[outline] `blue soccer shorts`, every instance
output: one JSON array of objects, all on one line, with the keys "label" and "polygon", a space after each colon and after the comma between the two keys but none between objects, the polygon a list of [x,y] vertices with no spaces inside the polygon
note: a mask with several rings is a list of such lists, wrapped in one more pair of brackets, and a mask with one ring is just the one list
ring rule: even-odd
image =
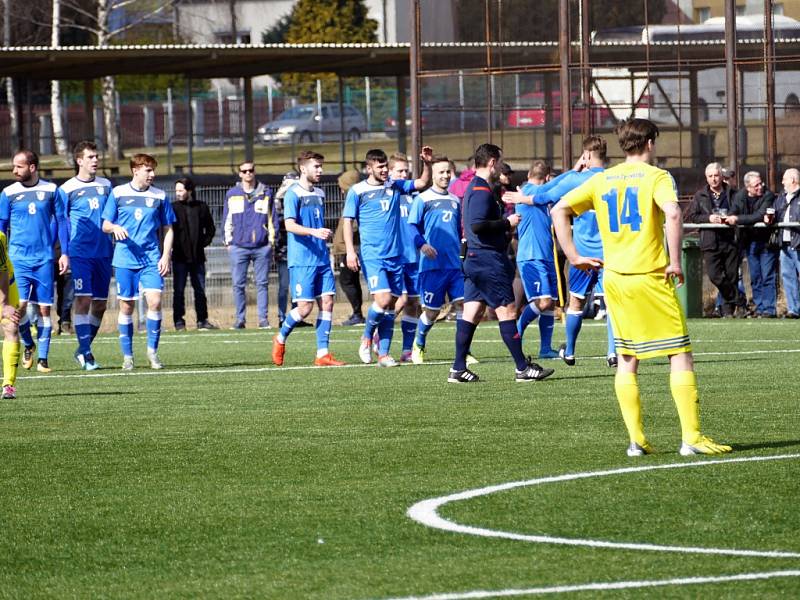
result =
[{"label": "blue soccer shorts", "polygon": [[54,264],[51,260],[47,262],[33,267],[22,264],[15,265],[15,278],[18,288],[20,301],[35,303],[44,306],[52,306],[54,297]]},{"label": "blue soccer shorts", "polygon": [[420,297],[420,283],[419,285],[420,274],[418,268],[418,263],[405,263],[403,266],[403,293],[410,297]]},{"label": "blue soccer shorts", "polygon": [[526,297],[529,302],[536,299],[545,298],[558,299],[558,287],[555,266],[555,262],[536,259],[532,260],[518,262],[519,271]]},{"label": "blue soccer shorts", "polygon": [[440,310],[444,303],[446,294],[451,303],[464,299],[464,276],[460,269],[440,269],[423,271],[419,275],[419,282],[423,308],[434,310]]},{"label": "blue soccer shorts", "polygon": [[370,293],[373,294],[384,292],[389,292],[394,296],[399,297],[403,292],[403,266],[398,257],[387,259],[362,260],[362,265]]},{"label": "blue soccer shorts", "polygon": [[463,264],[464,280],[464,297],[465,303],[475,301],[484,303],[493,309],[514,303],[513,281],[515,274],[515,268],[505,253],[488,250],[470,250]]},{"label": "blue soccer shorts", "polygon": [[140,284],[145,293],[149,291],[162,292],[164,285],[164,281],[158,270],[157,265],[149,265],[144,267],[133,269],[117,267],[115,269],[118,299],[130,301],[138,299],[139,295],[139,288]]},{"label": "blue soccer shorts", "polygon": [[584,271],[573,266],[569,268],[569,288],[570,294],[580,299],[584,299],[594,290],[595,297],[603,295],[602,278],[602,270],[598,270]]},{"label": "blue soccer shorts", "polygon": [[112,273],[111,258],[97,258],[71,257],[70,262],[74,286],[75,296],[87,296],[99,300],[107,300]]},{"label": "blue soccer shorts", "polygon": [[290,288],[292,291],[292,297],[293,301],[299,301],[310,302],[324,295],[335,295],[335,285],[334,274],[329,264],[315,266],[295,266],[289,267]]}]

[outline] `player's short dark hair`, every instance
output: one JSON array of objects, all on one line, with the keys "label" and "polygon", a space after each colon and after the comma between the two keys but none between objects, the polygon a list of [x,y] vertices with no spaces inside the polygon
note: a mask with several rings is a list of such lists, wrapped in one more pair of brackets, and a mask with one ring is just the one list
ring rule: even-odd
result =
[{"label": "player's short dark hair", "polygon": [[408,157],[405,153],[397,152],[391,155],[388,159],[388,167],[391,171],[394,167],[397,162],[403,162],[408,163],[410,162]]},{"label": "player's short dark hair", "polygon": [[620,147],[626,155],[636,155],[641,154],[646,150],[648,141],[655,141],[659,134],[659,129],[654,123],[646,119],[636,118],[633,118],[620,122],[615,129],[618,137]]},{"label": "player's short dark hair", "polygon": [[384,163],[388,162],[388,158],[386,154],[383,150],[379,149],[371,149],[366,152],[365,158],[365,163]]},{"label": "player's short dark hair", "polygon": [[243,160],[245,161],[241,161],[238,165],[238,170],[241,170],[241,167],[246,164],[252,164],[255,170],[255,162],[252,160]]},{"label": "player's short dark hair", "polygon": [[84,151],[88,149],[95,152],[98,150],[97,144],[90,140],[82,140],[75,145],[73,149],[73,156],[76,162],[78,158],[82,158]]},{"label": "player's short dark hair", "polygon": [[157,160],[152,156],[147,154],[141,153],[137,153],[131,157],[130,161],[130,165],[131,171],[138,167],[143,166],[147,166],[154,169],[157,167]]},{"label": "player's short dark hair", "polygon": [[21,155],[25,156],[26,161],[28,165],[34,165],[38,170],[39,164],[39,158],[38,154],[34,151],[26,149],[19,149],[14,155],[14,157]]},{"label": "player's short dark hair", "polygon": [[298,168],[303,165],[312,160],[316,160],[321,162],[324,161],[324,156],[317,152],[309,150],[304,150],[299,153],[297,157],[296,162]]},{"label": "player's short dark hair", "polygon": [[486,167],[492,159],[499,161],[502,155],[502,149],[494,144],[485,143],[476,148],[474,155],[475,165],[476,168]]},{"label": "player's short dark hair", "polygon": [[[448,162],[450,166],[454,163],[446,156],[444,155],[434,155],[431,160],[430,163],[432,165],[436,163],[443,162]],[[451,170],[453,168],[452,165]]]},{"label": "player's short dark hair", "polygon": [[607,143],[605,139],[599,136],[593,135],[584,138],[582,146],[584,151],[596,153],[600,159],[605,160],[607,156]]},{"label": "player's short dark hair", "polygon": [[194,199],[195,195],[195,185],[192,179],[186,177],[176,179],[175,184],[181,183],[185,189],[191,194]]},{"label": "player's short dark hair", "polygon": [[534,179],[544,179],[550,174],[551,170],[549,165],[545,160],[537,159],[533,160],[529,168],[528,177]]}]

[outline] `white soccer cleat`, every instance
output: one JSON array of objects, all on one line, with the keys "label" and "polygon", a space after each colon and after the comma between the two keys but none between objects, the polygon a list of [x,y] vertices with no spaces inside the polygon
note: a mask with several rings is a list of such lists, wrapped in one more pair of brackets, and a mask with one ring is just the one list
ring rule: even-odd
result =
[{"label": "white soccer cleat", "polygon": [[123,359],[122,370],[131,371],[134,369],[134,360],[133,356],[127,356],[127,355],[123,357]]},{"label": "white soccer cleat", "polygon": [[371,340],[368,338],[362,338],[358,352],[361,362],[365,364],[370,364],[372,361],[372,357]]},{"label": "white soccer cleat", "polygon": [[390,355],[386,355],[379,358],[377,363],[379,367],[394,367],[398,365],[397,361]]},{"label": "white soccer cleat", "polygon": [[470,353],[468,353],[465,360],[467,367],[479,364],[479,360],[474,356]]},{"label": "white soccer cleat", "polygon": [[159,370],[164,368],[164,367],[158,356],[157,351],[148,348],[147,353],[147,358],[150,363],[151,368],[155,370]]},{"label": "white soccer cleat", "polygon": [[644,443],[644,445],[640,445],[635,442],[631,442],[626,452],[627,456],[632,457],[638,457],[647,455],[652,454],[654,450],[652,446],[647,442]]}]

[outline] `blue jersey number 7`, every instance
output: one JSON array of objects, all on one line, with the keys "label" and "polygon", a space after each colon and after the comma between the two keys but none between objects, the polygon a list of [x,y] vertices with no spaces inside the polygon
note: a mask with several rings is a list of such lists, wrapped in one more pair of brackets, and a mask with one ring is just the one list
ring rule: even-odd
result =
[{"label": "blue jersey number 7", "polygon": [[640,231],[640,227],[642,219],[639,213],[638,200],[638,187],[625,188],[625,191],[621,214],[618,210],[618,197],[616,189],[612,189],[606,194],[602,196],[602,200],[608,205],[609,226],[610,232],[617,233],[620,231],[620,225],[629,225],[632,231]]}]

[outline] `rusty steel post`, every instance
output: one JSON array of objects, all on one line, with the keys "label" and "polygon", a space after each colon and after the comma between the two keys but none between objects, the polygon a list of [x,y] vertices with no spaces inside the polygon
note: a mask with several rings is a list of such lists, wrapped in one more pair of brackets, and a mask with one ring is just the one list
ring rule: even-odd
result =
[{"label": "rusty steel post", "polygon": [[728,149],[728,167],[732,169],[739,175],[738,163],[739,159],[738,136],[738,93],[736,81],[736,47],[737,43],[736,22],[736,13],[735,0],[725,0],[725,45],[726,79],[727,127]]},{"label": "rusty steel post", "polygon": [[[421,173],[421,168],[419,157],[421,138],[421,116],[419,96],[419,78],[418,80],[421,25],[420,14],[420,0],[413,0],[411,15],[410,65],[410,97],[411,119],[411,146],[410,153],[413,163],[414,173]],[[403,107],[403,120],[405,111]]]},{"label": "rusty steel post", "polygon": [[559,47],[560,69],[560,100],[561,122],[562,158],[562,167],[567,170],[572,163],[571,108],[571,93],[569,63],[571,54],[569,28],[569,0],[559,0]]},{"label": "rusty steel post", "polygon": [[589,14],[589,0],[581,0],[581,9],[580,36],[581,44],[580,59],[581,77],[582,99],[584,106],[583,116],[581,124],[581,130],[584,138],[592,133],[594,117],[593,112],[594,108],[593,105],[591,91],[591,70],[589,60],[589,39],[590,35]]},{"label": "rusty steel post", "polygon": [[764,0],[764,62],[766,85],[767,135],[767,147],[766,184],[770,190],[776,191],[778,182],[777,147],[777,140],[775,110],[775,78],[773,25],[772,12],[772,0]]}]

